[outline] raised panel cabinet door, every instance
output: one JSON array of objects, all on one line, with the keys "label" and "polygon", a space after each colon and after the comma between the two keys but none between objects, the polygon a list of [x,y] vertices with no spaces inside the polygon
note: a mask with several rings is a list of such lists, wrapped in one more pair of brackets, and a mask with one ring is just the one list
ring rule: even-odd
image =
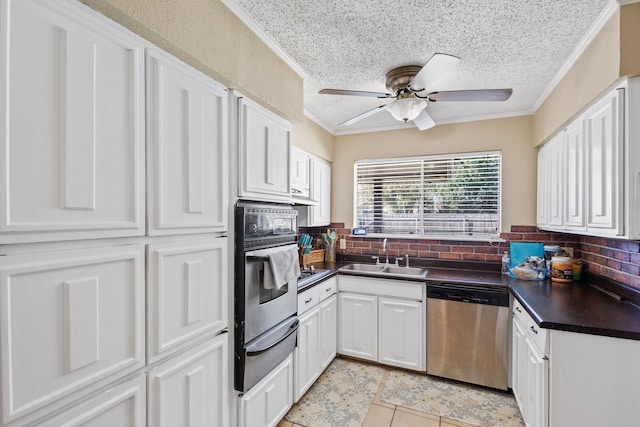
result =
[{"label": "raised panel cabinet door", "polygon": [[623,219],[623,211],[621,203],[622,191],[622,176],[624,169],[622,160],[623,148],[623,115],[624,89],[618,89],[607,95],[590,109],[586,114],[587,148],[587,168],[589,198],[588,196],[587,223],[588,231],[593,233],[607,235],[620,235],[624,234]]},{"label": "raised panel cabinet door", "polygon": [[319,306],[307,312],[299,318],[298,339],[297,347],[295,351],[295,369],[294,373],[295,383],[295,401],[298,401],[320,375],[320,355],[321,326],[320,311]]},{"label": "raised panel cabinet door", "polygon": [[43,427],[74,427],[78,426],[89,427],[146,427],[146,376],[142,374],[135,378],[129,380],[76,405],[72,408],[53,418],[49,418],[37,425]]},{"label": "raised panel cabinet door", "polygon": [[290,124],[247,98],[242,97],[238,99],[239,145],[239,180],[240,184],[239,193],[240,197],[252,198],[261,200],[290,202],[291,201],[289,176],[290,170]]},{"label": "raised panel cabinet door", "polygon": [[0,256],[0,340],[2,395],[2,422],[6,423],[38,410],[53,402],[75,397],[74,392],[82,393],[123,376],[143,366],[145,354],[144,337],[145,326],[144,317],[144,245],[108,246],[50,253]]},{"label": "raised panel cabinet door", "polygon": [[337,346],[337,296],[334,294],[326,300],[320,305],[321,332],[320,347],[320,370],[324,371],[336,356]]},{"label": "raised panel cabinet door", "polygon": [[147,142],[149,195],[149,235],[227,230],[227,173],[228,169],[227,92],[223,86],[177,59],[157,49],[147,49]]},{"label": "raised panel cabinet door", "polygon": [[526,343],[526,352],[527,368],[526,372],[527,380],[527,416],[526,421],[528,426],[533,427],[546,427],[547,425],[548,386],[547,382],[548,362],[539,352],[531,342],[527,338]]},{"label": "raised panel cabinet door", "polygon": [[529,417],[528,414],[529,408],[527,404],[527,391],[528,387],[527,370],[527,350],[526,335],[520,322],[514,317],[512,323],[512,389],[521,412],[526,423]]},{"label": "raised panel cabinet door", "polygon": [[293,355],[291,355],[257,384],[240,398],[239,406],[238,423],[238,427],[255,427],[253,426],[275,427],[286,414],[293,404],[293,386],[294,382]]},{"label": "raised panel cabinet door", "polygon": [[424,370],[423,353],[424,334],[422,310],[422,302],[379,298],[379,361],[386,364],[416,370]]},{"label": "raised panel cabinet door", "polygon": [[551,188],[549,175],[550,171],[550,145],[542,146],[538,152],[537,161],[537,226],[545,226],[549,224],[550,193]]},{"label": "raised panel cabinet door", "polygon": [[346,355],[374,361],[378,361],[378,308],[377,297],[373,296],[347,293],[339,293],[339,336],[338,353]]},{"label": "raised panel cabinet door", "polygon": [[586,229],[585,205],[585,171],[584,173],[585,159],[584,120],[577,120],[568,127],[565,132],[563,160],[564,159],[565,178],[564,199],[564,222],[566,230],[582,231]]},{"label": "raised panel cabinet door", "polygon": [[60,0],[6,0],[0,5],[0,38],[5,41],[0,44],[0,114],[0,151],[4,153],[0,160],[0,243],[30,242],[141,235],[145,233],[144,172],[145,101],[144,96],[144,47],[142,39],[80,3]]},{"label": "raised panel cabinet door", "polygon": [[322,226],[330,224],[331,204],[331,165],[319,159],[312,159],[312,170],[313,174],[312,187],[312,193],[311,198],[319,203],[315,206],[310,206],[311,217],[313,226]]},{"label": "raised panel cabinet door", "polygon": [[566,133],[562,132],[549,141],[550,146],[549,172],[549,217],[548,226],[553,229],[560,230],[564,229],[564,217],[563,213],[564,203],[564,182],[565,178],[563,156],[564,137]]},{"label": "raised panel cabinet door", "polygon": [[228,412],[228,334],[224,333],[215,337],[196,347],[189,350],[153,369],[148,374],[148,410],[149,426],[163,427],[186,426],[227,426],[229,421]]},{"label": "raised panel cabinet door", "polygon": [[307,197],[309,196],[310,182],[310,159],[309,154],[304,151],[292,146],[291,149],[291,186],[292,196],[298,196]]},{"label": "raised panel cabinet door", "polygon": [[148,322],[147,347],[147,359],[150,364],[187,346],[195,339],[204,335],[219,332],[228,326],[228,292],[229,280],[227,256],[228,250],[228,238],[208,238],[186,241],[152,244],[148,245],[148,264],[147,309]]}]

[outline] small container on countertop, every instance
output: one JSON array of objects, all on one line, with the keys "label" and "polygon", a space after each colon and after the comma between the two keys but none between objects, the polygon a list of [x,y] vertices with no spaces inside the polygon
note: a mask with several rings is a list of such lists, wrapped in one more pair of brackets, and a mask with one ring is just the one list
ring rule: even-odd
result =
[{"label": "small container on countertop", "polygon": [[573,263],[571,257],[557,256],[553,256],[551,262],[551,281],[558,282],[569,283],[573,281]]}]

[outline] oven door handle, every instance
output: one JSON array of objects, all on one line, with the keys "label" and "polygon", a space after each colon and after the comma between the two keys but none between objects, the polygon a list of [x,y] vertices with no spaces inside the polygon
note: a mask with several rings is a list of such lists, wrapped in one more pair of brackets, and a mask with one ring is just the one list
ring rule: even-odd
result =
[{"label": "oven door handle", "polygon": [[247,356],[256,356],[260,354],[265,352],[274,347],[294,333],[298,330],[299,321],[296,319],[285,332],[283,335],[274,340],[270,340],[266,343],[257,343],[254,345],[246,348],[246,352]]}]

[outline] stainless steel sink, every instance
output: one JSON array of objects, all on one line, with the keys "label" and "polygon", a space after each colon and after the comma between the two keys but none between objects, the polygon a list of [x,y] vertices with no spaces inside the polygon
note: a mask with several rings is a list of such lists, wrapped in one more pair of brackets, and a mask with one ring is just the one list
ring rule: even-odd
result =
[{"label": "stainless steel sink", "polygon": [[394,265],[376,264],[365,264],[355,263],[344,266],[337,271],[342,272],[347,272],[352,274],[368,276],[387,276],[391,278],[426,278],[428,272],[427,268],[417,267],[403,267]]}]

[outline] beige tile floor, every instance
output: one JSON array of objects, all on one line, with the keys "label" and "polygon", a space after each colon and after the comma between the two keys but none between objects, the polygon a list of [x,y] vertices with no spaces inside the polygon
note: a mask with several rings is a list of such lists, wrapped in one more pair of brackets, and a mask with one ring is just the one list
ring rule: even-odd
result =
[{"label": "beige tile floor", "polygon": [[[384,375],[373,400],[363,423],[361,427],[478,427],[470,424],[448,419],[438,416],[387,403],[380,400],[380,396],[384,387],[388,374],[388,370]],[[276,427],[314,427],[312,426],[303,426],[287,421],[283,419]]]}]

